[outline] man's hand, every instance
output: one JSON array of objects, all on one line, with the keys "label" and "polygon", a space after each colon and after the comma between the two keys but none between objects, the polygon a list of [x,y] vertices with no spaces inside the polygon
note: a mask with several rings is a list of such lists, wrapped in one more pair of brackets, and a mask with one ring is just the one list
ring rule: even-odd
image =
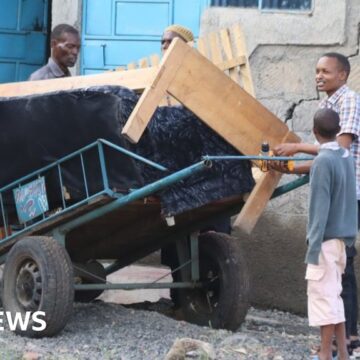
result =
[{"label": "man's hand", "polygon": [[269,168],[276,171],[283,173],[290,173],[287,165],[285,161],[269,161]]}]

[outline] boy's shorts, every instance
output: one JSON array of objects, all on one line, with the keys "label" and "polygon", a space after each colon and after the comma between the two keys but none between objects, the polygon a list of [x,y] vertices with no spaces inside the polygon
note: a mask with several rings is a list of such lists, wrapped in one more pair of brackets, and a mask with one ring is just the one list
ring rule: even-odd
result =
[{"label": "boy's shorts", "polygon": [[338,239],[331,239],[322,243],[318,265],[308,264],[306,272],[308,303],[308,317],[310,326],[321,326],[345,322],[344,309],[343,301],[341,297],[342,287],[341,283],[346,263],[346,255],[344,242]]}]

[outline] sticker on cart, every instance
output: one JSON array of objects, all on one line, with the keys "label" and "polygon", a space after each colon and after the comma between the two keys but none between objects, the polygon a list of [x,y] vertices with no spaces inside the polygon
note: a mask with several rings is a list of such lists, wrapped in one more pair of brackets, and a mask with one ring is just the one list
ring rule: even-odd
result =
[{"label": "sticker on cart", "polygon": [[22,224],[44,213],[49,210],[47,198],[46,194],[45,181],[44,177],[42,177],[29,183],[19,187],[13,190],[17,212],[19,220]]}]

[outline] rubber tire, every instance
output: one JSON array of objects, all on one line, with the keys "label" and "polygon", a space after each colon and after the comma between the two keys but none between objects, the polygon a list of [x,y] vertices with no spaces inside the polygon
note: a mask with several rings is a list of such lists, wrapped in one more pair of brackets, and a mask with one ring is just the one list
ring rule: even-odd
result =
[{"label": "rubber tire", "polygon": [[[81,272],[81,268],[88,272],[104,280],[98,280],[99,283],[106,283],[106,272],[104,266],[99,262],[95,260],[92,260],[84,264],[74,264],[74,274],[75,278],[81,278],[80,284],[89,284],[94,283],[93,279],[86,278],[86,272],[85,274]],[[77,290],[79,291],[75,291],[75,302],[87,303],[92,301],[102,294],[105,290],[89,290],[83,291]]]},{"label": "rubber tire", "polygon": [[[204,281],[209,283],[208,288],[190,289],[177,289],[172,294],[174,303],[180,306],[182,315],[184,320],[200,325],[226,329],[234,331],[237,330],[244,320],[248,310],[249,284],[249,278],[248,271],[243,254],[240,247],[239,240],[226,234],[213,232],[207,232],[199,236],[199,249],[200,281]],[[208,280],[212,271],[212,278],[218,279],[210,283]],[[207,297],[212,292],[214,296],[207,298]],[[177,275],[176,278],[181,277]]]},{"label": "rubber tire", "polygon": [[[3,303],[4,311],[11,312],[13,316],[17,312],[23,313],[26,311],[41,311],[45,312],[45,317],[41,317],[46,321],[46,328],[41,331],[36,331],[32,329],[32,324],[38,328],[39,323],[33,323],[31,319],[29,325],[26,330],[21,330],[18,326],[15,331],[18,335],[36,338],[53,336],[60,332],[66,325],[71,315],[73,307],[74,292],[73,281],[73,269],[71,261],[64,247],[50,237],[30,237],[22,239],[14,245],[8,254],[5,265],[3,281]],[[26,307],[21,301],[17,284],[23,270],[27,266],[38,272],[39,289],[35,292],[38,298],[31,306]]]}]

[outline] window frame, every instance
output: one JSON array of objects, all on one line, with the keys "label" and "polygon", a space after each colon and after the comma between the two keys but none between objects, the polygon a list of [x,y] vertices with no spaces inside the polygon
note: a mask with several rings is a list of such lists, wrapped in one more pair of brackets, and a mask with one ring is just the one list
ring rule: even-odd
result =
[{"label": "window frame", "polygon": [[[263,0],[258,0],[258,6],[252,7],[234,6],[228,6],[230,7],[242,9],[257,10],[264,13],[271,13],[300,14],[304,14],[308,15],[313,13],[315,5],[315,0],[310,0],[311,4],[309,9],[291,9],[269,8],[262,8]],[[211,5],[211,0],[208,0],[208,6],[211,7],[228,7],[226,6]]]}]

